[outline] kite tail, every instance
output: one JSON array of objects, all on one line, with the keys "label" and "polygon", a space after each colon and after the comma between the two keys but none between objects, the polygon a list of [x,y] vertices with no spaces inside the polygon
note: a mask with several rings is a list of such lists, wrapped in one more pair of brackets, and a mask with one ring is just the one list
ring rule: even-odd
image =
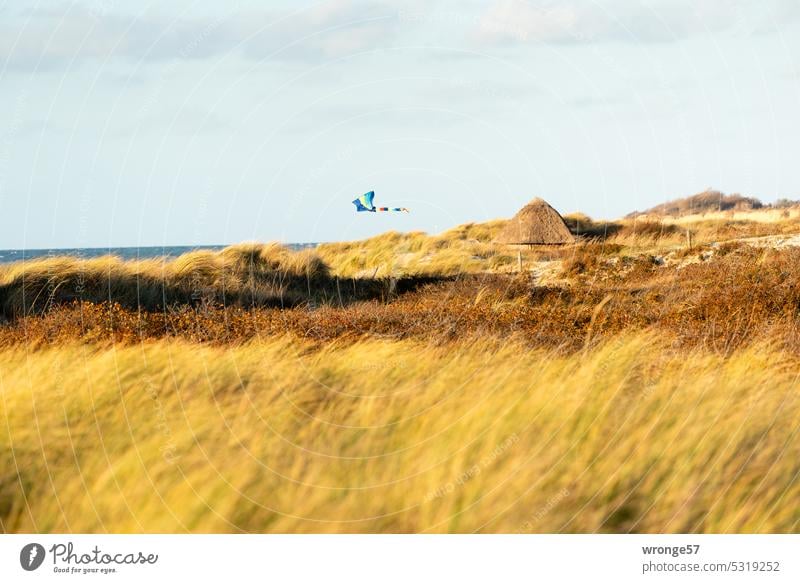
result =
[{"label": "kite tail", "polygon": [[380,212],[406,212],[406,213],[410,212],[408,208],[402,207],[397,207],[393,208],[387,207],[377,207],[376,210]]}]

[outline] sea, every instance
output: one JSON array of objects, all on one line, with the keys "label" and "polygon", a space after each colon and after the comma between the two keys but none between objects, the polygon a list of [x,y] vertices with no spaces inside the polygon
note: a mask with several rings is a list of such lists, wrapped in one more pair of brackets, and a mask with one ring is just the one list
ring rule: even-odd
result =
[{"label": "sea", "polygon": [[[0,250],[0,263],[9,263],[49,257],[64,256],[71,256],[85,259],[110,255],[117,256],[124,260],[159,258],[170,259],[194,250],[208,250],[217,251],[223,249],[228,245],[197,245],[195,246],[161,246],[127,247],[79,248],[31,249],[14,249]],[[284,246],[294,250],[310,249],[316,247],[319,243],[291,243]]]}]

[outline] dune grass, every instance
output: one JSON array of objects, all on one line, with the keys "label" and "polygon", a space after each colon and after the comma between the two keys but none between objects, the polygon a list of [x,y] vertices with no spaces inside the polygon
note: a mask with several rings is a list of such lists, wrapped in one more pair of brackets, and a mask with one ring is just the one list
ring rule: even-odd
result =
[{"label": "dune grass", "polygon": [[517,263],[517,251],[506,246],[493,243],[506,221],[498,220],[484,223],[473,223],[462,225],[437,235],[431,235],[421,232],[402,233],[390,232],[362,241],[323,244],[316,248],[321,257],[331,268],[332,273],[344,277],[382,277],[409,275],[448,276],[466,273],[507,271]]},{"label": "dune grass", "polygon": [[560,356],[511,341],[434,345],[412,341],[367,340],[343,346],[280,338],[227,349],[163,340],[119,349],[70,344],[31,353],[22,348],[0,352],[0,457],[0,526],[7,532],[800,532],[800,447],[796,357],[765,346],[750,347],[725,358],[704,351],[676,352],[652,335],[622,335],[583,353]]},{"label": "dune grass", "polygon": [[228,345],[289,334],[298,338],[349,344],[365,336],[435,341],[445,344],[462,338],[518,338],[532,347],[554,349],[567,353],[582,349],[587,344],[628,332],[649,331],[684,349],[704,348],[724,355],[758,342],[769,342],[800,355],[800,248],[773,249],[734,244],[672,252],[659,259],[651,255],[626,256],[618,245],[606,243],[579,246],[558,263],[557,283],[545,283],[536,273],[504,274],[466,274],[450,279],[413,278],[389,282],[386,296],[340,304],[270,307],[231,305],[179,305],[163,311],[132,310],[116,303],[75,303],[51,307],[46,313],[22,317],[0,327],[0,347],[24,346],[31,350],[78,340],[93,344],[132,344],[164,338],[180,338],[194,342]]},{"label": "dune grass", "polygon": [[168,261],[153,259],[127,262],[113,256],[88,259],[57,256],[0,266],[0,301],[3,313],[7,318],[46,311],[51,305],[78,300],[94,301],[114,301],[131,308],[154,309],[175,303],[190,304],[206,301],[276,305],[295,302],[299,291],[307,290],[308,282],[321,283],[327,276],[327,266],[312,252],[292,252],[277,244],[243,243],[217,252],[201,250],[190,252]]},{"label": "dune grass", "polygon": [[362,241],[323,244],[313,250],[292,251],[279,244],[243,243],[218,251],[199,250],[168,260],[125,261],[111,256],[92,259],[53,257],[0,266],[0,314],[7,319],[46,311],[53,306],[74,301],[115,302],[132,309],[155,311],[178,305],[217,304],[245,306],[295,306],[301,304],[337,304],[386,297],[397,278],[445,278],[468,274],[505,274],[535,270],[539,264],[561,260],[573,261],[602,248],[604,254],[633,257],[644,254],[663,255],[688,248],[733,241],[747,238],[800,233],[800,214],[792,210],[768,209],[737,218],[697,216],[677,219],[645,216],[613,222],[597,221],[579,213],[564,217],[571,230],[580,237],[577,244],[558,247],[511,247],[493,242],[506,223],[502,220],[462,225],[437,235],[390,232]]},{"label": "dune grass", "polygon": [[706,244],[722,233],[792,233],[795,221],[734,223],[716,220],[691,223],[697,246],[689,250],[682,242],[687,224],[639,218],[611,224],[577,216],[567,219],[584,230],[582,243],[558,249],[521,249],[524,271],[516,274],[517,250],[491,243],[503,222],[459,227],[439,235],[389,233],[367,241],[324,245],[313,251],[293,252],[277,245],[243,244],[217,252],[198,251],[169,261],[53,258],[0,267],[0,304],[6,320],[0,329],[0,530],[12,532],[800,532],[800,457],[798,371],[800,364],[800,249],[757,248],[743,243]]},{"label": "dune grass", "polygon": [[75,302],[116,303],[127,309],[147,311],[162,311],[178,306],[219,305],[253,307],[288,307],[301,305],[337,304],[388,297],[395,289],[412,287],[425,281],[424,277],[417,282],[373,277],[333,276],[324,260],[314,250],[292,251],[279,244],[244,243],[216,251],[198,250],[170,259],[152,259],[137,261],[126,261],[114,256],[86,259],[67,256],[50,257],[0,266],[0,315],[7,320],[45,313],[56,306]]}]

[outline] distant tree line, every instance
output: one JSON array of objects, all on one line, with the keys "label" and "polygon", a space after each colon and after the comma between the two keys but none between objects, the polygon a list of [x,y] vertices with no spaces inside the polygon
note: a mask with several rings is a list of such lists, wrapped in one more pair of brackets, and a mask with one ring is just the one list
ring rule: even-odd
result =
[{"label": "distant tree line", "polygon": [[691,196],[670,201],[656,206],[643,212],[630,213],[629,218],[634,218],[641,215],[679,216],[717,211],[740,210],[752,210],[770,208],[782,209],[800,205],[799,201],[782,198],[771,204],[766,204],[756,198],[744,196],[737,193],[727,195],[719,191],[709,189]]}]

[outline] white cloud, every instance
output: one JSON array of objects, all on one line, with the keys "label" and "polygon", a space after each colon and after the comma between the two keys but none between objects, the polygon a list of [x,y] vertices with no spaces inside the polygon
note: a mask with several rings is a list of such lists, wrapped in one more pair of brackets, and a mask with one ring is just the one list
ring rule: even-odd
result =
[{"label": "white cloud", "polygon": [[751,31],[768,32],[776,27],[774,18],[791,19],[800,16],[800,10],[782,0],[645,0],[641,1],[619,0],[604,3],[573,0],[496,0],[485,11],[472,32],[473,39],[483,44],[522,43],[579,43],[614,40],[629,42],[669,42],[700,35],[746,28]]},{"label": "white cloud", "polygon": [[500,0],[490,7],[479,21],[474,34],[477,41],[485,43],[541,41],[557,41],[573,37],[578,29],[580,14],[576,7],[562,4],[537,6],[523,0]]},{"label": "white cloud", "polygon": [[304,10],[284,11],[233,12],[215,18],[147,13],[138,18],[109,9],[100,11],[74,4],[61,4],[42,9],[29,9],[15,15],[6,15],[0,25],[0,70],[5,66],[12,70],[55,70],[89,59],[123,58],[135,61],[150,61],[203,58],[238,51],[246,57],[309,60],[330,58],[384,44],[392,38],[397,22],[396,10],[383,3],[332,0]]},{"label": "white cloud", "polygon": [[312,10],[284,18],[275,26],[252,25],[259,20],[257,15],[237,19],[225,33],[232,37],[240,39],[250,37],[242,46],[245,55],[254,58],[262,58],[269,56],[285,59],[313,60],[339,57],[350,53],[383,46],[394,37],[398,20],[395,12],[387,5],[375,3],[361,3],[342,0],[325,3]]}]

